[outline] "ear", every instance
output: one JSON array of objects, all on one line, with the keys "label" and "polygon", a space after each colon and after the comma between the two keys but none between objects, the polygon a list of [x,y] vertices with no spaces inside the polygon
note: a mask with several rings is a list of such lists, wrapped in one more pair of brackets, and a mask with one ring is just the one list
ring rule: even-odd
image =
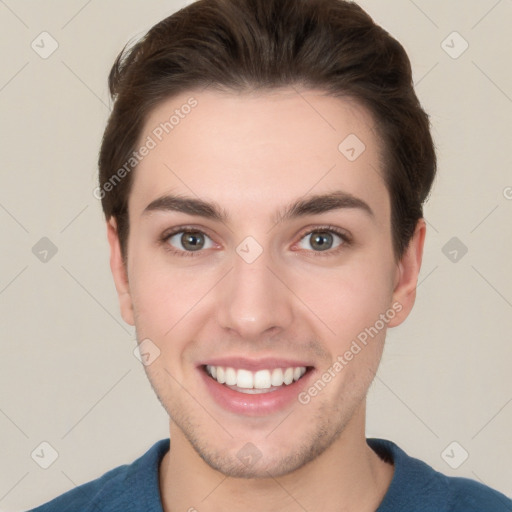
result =
[{"label": "ear", "polygon": [[121,314],[124,320],[130,325],[134,326],[134,320],[133,307],[128,280],[126,267],[122,257],[121,249],[117,227],[117,222],[113,216],[107,222],[107,235],[110,248],[110,266],[119,300]]},{"label": "ear", "polygon": [[424,243],[426,232],[426,223],[422,217],[417,223],[414,233],[398,264],[397,276],[393,293],[393,308],[397,313],[393,319],[388,324],[389,328],[399,325],[406,319],[413,307],[416,296],[416,290],[418,277],[421,267]]}]

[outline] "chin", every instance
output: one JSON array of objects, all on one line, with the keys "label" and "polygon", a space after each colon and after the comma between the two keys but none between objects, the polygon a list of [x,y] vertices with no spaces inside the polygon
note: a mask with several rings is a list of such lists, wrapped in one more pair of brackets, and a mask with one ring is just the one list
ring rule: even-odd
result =
[{"label": "chin", "polygon": [[[291,423],[287,424],[280,433],[262,434],[252,436],[248,434],[243,438],[237,437],[223,438],[223,446],[219,446],[219,439],[208,438],[207,432],[201,432],[186,425],[178,425],[192,447],[202,460],[211,468],[227,477],[247,479],[265,479],[285,476],[298,470],[311,463],[325,452],[339,438],[345,427],[344,423],[335,425],[331,421],[324,424],[310,424],[310,429],[302,432]],[[290,427],[294,434],[293,439],[289,434]],[[302,426],[308,423],[303,421]]]}]

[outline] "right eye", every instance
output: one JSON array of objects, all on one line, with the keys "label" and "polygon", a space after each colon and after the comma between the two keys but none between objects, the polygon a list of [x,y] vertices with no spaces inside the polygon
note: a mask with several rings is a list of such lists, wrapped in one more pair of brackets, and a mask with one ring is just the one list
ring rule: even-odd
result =
[{"label": "right eye", "polygon": [[189,256],[194,255],[192,253],[215,247],[213,241],[204,233],[198,230],[186,229],[181,229],[180,231],[176,231],[166,235],[164,239],[174,250],[172,251],[179,255]]}]

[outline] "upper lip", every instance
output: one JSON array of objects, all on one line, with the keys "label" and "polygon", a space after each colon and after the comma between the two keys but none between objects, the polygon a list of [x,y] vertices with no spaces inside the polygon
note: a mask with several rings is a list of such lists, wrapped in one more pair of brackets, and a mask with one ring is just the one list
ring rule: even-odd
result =
[{"label": "upper lip", "polygon": [[304,361],[299,361],[295,359],[276,358],[249,359],[246,357],[221,357],[219,358],[212,358],[200,363],[199,366],[203,366],[208,365],[213,366],[230,367],[236,369],[245,369],[251,371],[256,371],[266,369],[272,370],[278,368],[301,367],[309,367],[313,366],[312,364]]}]

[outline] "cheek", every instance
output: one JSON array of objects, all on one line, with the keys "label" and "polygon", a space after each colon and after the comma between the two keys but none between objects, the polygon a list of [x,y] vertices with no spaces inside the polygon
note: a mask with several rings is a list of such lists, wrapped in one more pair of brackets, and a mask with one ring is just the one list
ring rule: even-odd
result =
[{"label": "cheek", "polygon": [[337,341],[349,342],[366,328],[373,326],[381,314],[385,313],[389,308],[392,295],[392,279],[389,265],[383,261],[367,261],[362,256],[357,263],[343,265],[337,268],[317,269],[313,272],[309,272],[300,278],[294,277],[297,286],[293,289],[303,301],[329,329]]},{"label": "cheek", "polygon": [[187,318],[191,317],[200,307],[201,298],[205,296],[214,283],[217,275],[213,269],[191,267],[187,268],[173,266],[164,258],[146,253],[138,254],[132,260],[130,275],[130,288],[135,315],[138,335],[163,342],[172,338],[173,342],[178,339],[177,333],[183,330],[187,324]]},{"label": "cheek", "polygon": [[179,391],[175,379],[180,383],[183,379],[183,355],[187,347],[187,341],[190,337],[187,332],[187,319],[191,318],[192,311],[200,296],[201,292],[197,283],[187,286],[187,278],[178,272],[163,272],[158,270],[155,265],[134,268],[134,280],[132,290],[132,297],[137,337],[139,341],[149,339],[158,349],[158,357],[150,366],[145,366],[145,370],[154,388],[166,403],[170,403],[174,393]]}]

